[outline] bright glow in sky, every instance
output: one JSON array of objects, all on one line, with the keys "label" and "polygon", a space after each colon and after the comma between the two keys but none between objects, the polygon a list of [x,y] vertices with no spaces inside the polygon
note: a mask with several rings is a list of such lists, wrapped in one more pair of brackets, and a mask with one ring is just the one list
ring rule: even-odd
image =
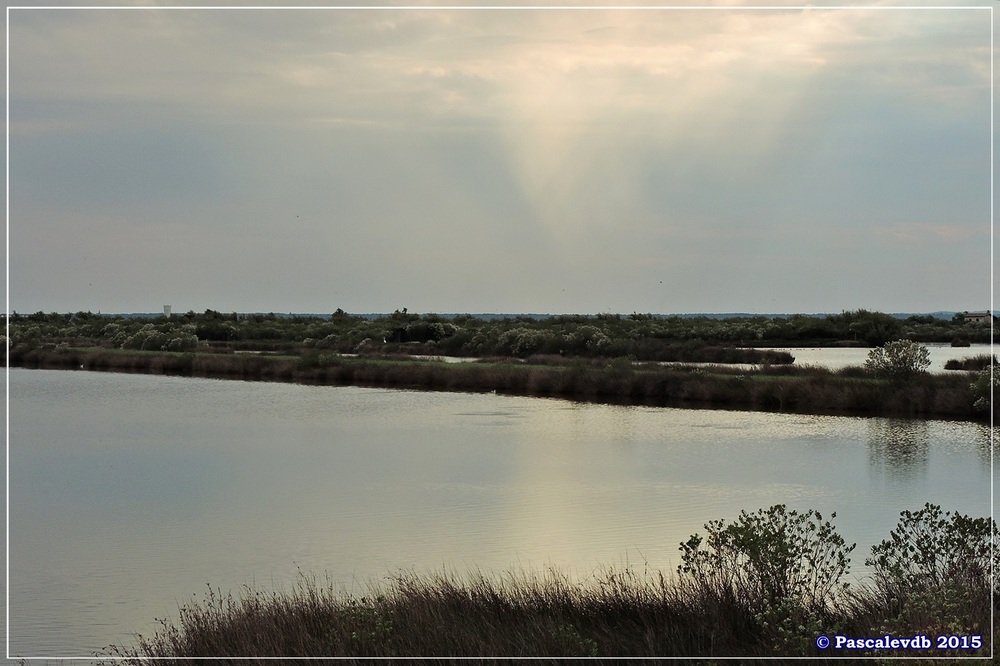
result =
[{"label": "bright glow in sky", "polygon": [[983,310],[990,306],[990,10],[983,8],[900,9],[451,9],[9,9],[10,308],[17,311],[155,312],[170,303],[176,311],[383,312],[405,307],[414,312],[837,312],[861,307],[886,311]]}]

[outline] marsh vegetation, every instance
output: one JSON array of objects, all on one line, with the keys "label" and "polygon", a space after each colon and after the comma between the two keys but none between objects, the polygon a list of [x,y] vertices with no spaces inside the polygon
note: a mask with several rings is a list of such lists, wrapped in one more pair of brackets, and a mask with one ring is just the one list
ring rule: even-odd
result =
[{"label": "marsh vegetation", "polygon": [[312,351],[300,356],[150,352],[88,348],[55,347],[11,351],[10,362],[17,366],[167,374],[235,379],[476,392],[487,392],[629,404],[754,409],[836,414],[840,413],[955,418],[981,418],[989,412],[977,400],[988,394],[988,386],[977,389],[970,374],[941,375],[919,374],[903,380],[873,376],[862,367],[832,371],[820,368],[765,364],[753,370],[713,366],[637,364],[628,359],[567,359],[557,356],[534,356],[524,360],[496,358],[460,364],[395,356],[350,356]]},{"label": "marsh vegetation", "polygon": [[[854,584],[843,580],[854,548],[842,538],[831,521],[814,511],[798,512],[781,505],[740,514],[734,521],[715,520],[681,546],[681,563],[675,573],[612,568],[576,582],[554,570],[460,577],[450,574],[399,574],[357,596],[304,575],[294,590],[266,592],[248,587],[237,597],[214,590],[183,608],[177,624],[164,621],[155,636],[138,637],[135,646],[112,646],[106,653],[130,664],[189,664],[198,656],[229,657],[228,663],[251,663],[239,657],[354,657],[360,662],[366,657],[597,657],[760,657],[985,656],[991,653],[991,542],[997,526],[989,518],[971,518],[928,504],[916,511],[904,511],[891,535],[873,548],[865,563],[873,569],[870,579]],[[881,637],[887,634],[897,637],[928,636],[932,650],[822,649],[816,645],[819,636]],[[937,649],[941,635],[978,637],[977,647]]]},{"label": "marsh vegetation", "polygon": [[[275,315],[225,315],[211,310],[168,318],[111,318],[90,313],[11,315],[10,364],[19,366],[161,373],[223,378],[504,393],[638,404],[955,418],[985,418],[989,412],[983,380],[967,372],[987,366],[975,361],[951,377],[926,374],[926,354],[917,343],[925,338],[952,339],[958,326],[967,335],[982,337],[990,332],[958,322],[916,317],[904,320],[862,310],[829,317],[699,319],[645,315],[618,316],[482,319],[469,316],[447,319],[398,311],[384,318],[367,319],[338,312],[328,317],[279,317]],[[863,344],[905,334],[911,339],[893,338],[875,350],[866,368],[821,369],[796,367],[789,353],[743,345],[809,340],[835,344]],[[481,357],[478,363],[450,364],[423,358],[438,355]],[[698,368],[684,363],[715,364]]]},{"label": "marsh vegetation", "polygon": [[791,357],[756,352],[751,348],[782,346],[878,346],[893,340],[907,339],[922,343],[945,342],[957,339],[979,343],[990,342],[990,327],[963,323],[959,315],[950,321],[929,316],[913,316],[904,320],[882,313],[859,310],[829,316],[749,317],[716,318],[641,314],[584,316],[580,315],[487,317],[467,315],[444,316],[408,313],[405,308],[383,317],[364,317],[339,311],[327,316],[222,313],[208,309],[203,313],[190,312],[169,317],[122,317],[80,312],[72,314],[12,314],[9,321],[12,346],[64,341],[72,345],[155,351],[192,351],[207,348],[220,352],[245,350],[300,353],[303,349],[344,353],[367,352],[477,357],[499,356],[523,358],[538,354],[571,357],[629,357],[639,361],[664,361],[744,363],[792,363]]}]

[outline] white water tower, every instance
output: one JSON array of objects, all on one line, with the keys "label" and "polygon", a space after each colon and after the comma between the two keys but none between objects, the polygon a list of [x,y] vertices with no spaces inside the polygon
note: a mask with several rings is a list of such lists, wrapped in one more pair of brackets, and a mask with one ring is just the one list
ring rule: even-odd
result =
[{"label": "white water tower", "polygon": [[164,317],[169,318],[171,315],[171,305],[164,305],[163,308]]}]

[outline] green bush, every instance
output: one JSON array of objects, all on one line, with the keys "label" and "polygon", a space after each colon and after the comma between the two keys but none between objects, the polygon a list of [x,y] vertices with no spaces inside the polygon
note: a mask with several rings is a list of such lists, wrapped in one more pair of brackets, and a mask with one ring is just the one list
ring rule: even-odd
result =
[{"label": "green bush", "polygon": [[925,372],[930,365],[929,353],[926,347],[905,339],[890,342],[871,350],[865,363],[865,368],[876,377],[887,379],[904,379]]},{"label": "green bush", "polygon": [[[997,392],[1000,388],[1000,372],[996,372],[992,367],[987,367],[979,371],[974,382],[970,386],[974,402],[974,408],[980,412],[990,412],[992,393]],[[998,416],[996,408],[994,404],[994,417]]]},{"label": "green bush", "polygon": [[505,331],[498,336],[496,346],[492,352],[520,357],[524,357],[538,352],[546,340],[546,333],[522,327],[517,327]]},{"label": "green bush", "polygon": [[161,347],[166,351],[193,351],[197,349],[198,344],[198,340],[197,336],[183,333],[171,338]]},{"label": "green bush", "polygon": [[876,585],[885,592],[894,593],[899,590],[908,590],[956,585],[986,588],[990,579],[991,541],[997,534],[996,524],[989,518],[971,518],[951,511],[943,513],[940,506],[928,503],[917,512],[903,511],[896,528],[890,532],[890,537],[872,548],[872,557],[866,560],[866,565],[873,568],[873,574]]},{"label": "green bush", "polygon": [[942,513],[940,506],[929,503],[916,512],[903,511],[899,522],[888,538],[872,548],[872,557],[865,562],[873,571],[874,587],[861,589],[857,597],[858,607],[854,615],[874,634],[911,632],[915,629],[927,635],[980,635],[986,639],[983,649],[973,653],[967,649],[942,653],[951,656],[988,655],[990,649],[988,635],[996,588],[991,586],[991,571],[995,566],[991,554],[991,543],[997,536],[996,524],[989,518],[972,518],[953,512]]},{"label": "green bush", "polygon": [[706,523],[707,541],[697,534],[681,545],[682,563],[678,568],[679,574],[693,579],[699,587],[718,596],[751,604],[755,607],[780,607],[787,601],[797,602],[807,609],[823,612],[833,600],[834,592],[847,588],[838,582],[850,565],[850,554],[857,544],[848,546],[829,521],[824,522],[821,514],[813,509],[801,514],[780,504],[752,513],[742,512],[736,520],[728,525],[723,519]]}]

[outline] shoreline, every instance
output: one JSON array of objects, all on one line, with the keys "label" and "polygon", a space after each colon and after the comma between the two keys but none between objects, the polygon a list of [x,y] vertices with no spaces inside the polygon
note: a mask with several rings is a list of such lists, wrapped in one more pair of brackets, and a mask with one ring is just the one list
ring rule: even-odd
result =
[{"label": "shoreline", "polygon": [[465,574],[400,572],[355,594],[305,573],[290,592],[248,587],[235,595],[210,588],[207,598],[182,606],[175,625],[165,620],[154,636],[137,636],[133,646],[110,646],[102,655],[140,666],[158,658],[169,664],[190,664],[194,655],[228,656],[233,664],[251,663],[236,654],[287,660],[291,657],[338,658],[350,663],[369,663],[373,657],[393,663],[435,655],[441,664],[485,654],[493,663],[513,663],[528,656],[553,665],[561,658],[582,657],[613,665],[621,656],[652,664],[658,659],[825,657],[977,657],[991,651],[989,628],[996,589],[990,576],[990,544],[997,528],[992,519],[965,516],[928,503],[915,512],[903,511],[893,533],[871,549],[872,577],[853,586],[843,580],[857,544],[850,544],[815,510],[800,512],[779,504],[704,524],[706,538],[697,533],[681,544],[681,564],[673,571],[609,567],[577,581],[550,566],[543,574],[523,570]]},{"label": "shoreline", "polygon": [[488,359],[466,363],[379,356],[347,356],[313,352],[302,355],[228,354],[189,352],[144,351],[63,347],[9,350],[8,367],[48,369],[77,369],[320,385],[347,385],[401,389],[504,394],[641,406],[763,411],[782,413],[988,421],[989,414],[975,410],[969,387],[973,374],[956,370],[954,375],[921,375],[903,382],[873,379],[857,367],[834,371],[814,367],[764,366],[754,370],[698,366],[635,365],[628,359],[564,359],[556,356],[534,359]]}]

